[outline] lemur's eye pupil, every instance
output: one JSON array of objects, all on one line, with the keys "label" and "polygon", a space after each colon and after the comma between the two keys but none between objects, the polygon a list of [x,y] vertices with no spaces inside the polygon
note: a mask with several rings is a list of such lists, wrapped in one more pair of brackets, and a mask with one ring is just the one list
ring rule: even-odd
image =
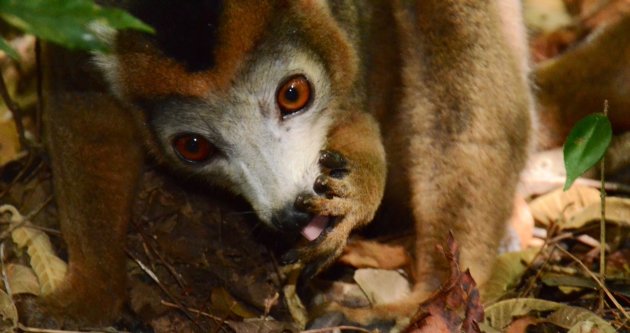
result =
[{"label": "lemur's eye pupil", "polygon": [[200,142],[199,144],[200,139],[195,137],[193,137],[185,142],[185,148],[188,152],[193,153],[197,153],[200,149]]},{"label": "lemur's eye pupil", "polygon": [[299,91],[294,87],[290,87],[286,92],[285,94],[285,98],[286,100],[294,102],[298,100],[299,98]]},{"label": "lemur's eye pupil", "polygon": [[279,86],[276,99],[282,115],[283,117],[304,109],[311,100],[312,98],[311,94],[312,92],[311,85],[304,75],[295,75],[284,81],[280,86]]},{"label": "lemur's eye pupil", "polygon": [[173,141],[173,147],[177,155],[183,160],[190,163],[200,163],[209,159],[215,150],[214,146],[206,139],[200,135],[188,133],[177,136]]}]

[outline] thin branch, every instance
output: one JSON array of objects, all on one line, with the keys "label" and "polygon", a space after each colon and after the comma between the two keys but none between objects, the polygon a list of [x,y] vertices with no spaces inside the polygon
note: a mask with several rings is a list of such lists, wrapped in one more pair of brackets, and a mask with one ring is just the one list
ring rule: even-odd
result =
[{"label": "thin branch", "polygon": [[343,331],[345,330],[362,332],[369,333],[373,332],[363,328],[351,326],[336,326],[338,327],[333,327],[318,329],[306,330],[299,332],[302,333],[328,333],[335,332],[335,330]]},{"label": "thin branch", "polygon": [[126,250],[127,255],[138,264],[138,265],[158,286],[170,299],[178,305],[180,312],[181,310],[184,314],[194,325],[203,330],[200,324],[196,321],[191,313],[187,309],[166,287],[159,279],[156,274],[147,267],[140,259],[135,256],[128,250]]},{"label": "thin branch", "polygon": [[[601,281],[605,286],[606,280],[606,275],[605,277],[606,267],[606,263],[605,259],[606,253],[606,220],[605,216],[606,212],[606,192],[604,184],[605,184],[605,153],[601,160],[600,171],[600,179],[601,183],[600,194],[600,213],[601,211],[600,220],[600,264],[599,273]],[[604,299],[603,287],[600,291],[600,308],[599,306],[600,314],[603,309]],[[607,117],[608,115],[608,100],[604,100],[604,116]]]},{"label": "thin branch", "polygon": [[564,254],[568,256],[578,264],[600,287],[619,311],[621,312],[626,319],[630,320],[630,316],[608,289],[596,275],[588,269],[588,268],[585,264],[572,254],[561,247],[556,245],[555,247]]},{"label": "thin branch", "polygon": [[42,128],[43,124],[42,117],[43,107],[44,103],[43,98],[43,71],[41,55],[41,40],[37,37],[35,41],[36,80],[37,105],[36,112],[35,120],[36,132],[38,142],[42,142]]},{"label": "thin branch", "polygon": [[[109,330],[103,330],[93,331],[95,330],[87,331],[77,331],[63,330],[51,329],[37,328],[25,326],[19,323],[18,324],[18,328],[22,331],[27,332],[50,333],[111,333],[112,331],[108,329]],[[129,333],[131,332],[123,331],[114,331],[117,333]]]}]

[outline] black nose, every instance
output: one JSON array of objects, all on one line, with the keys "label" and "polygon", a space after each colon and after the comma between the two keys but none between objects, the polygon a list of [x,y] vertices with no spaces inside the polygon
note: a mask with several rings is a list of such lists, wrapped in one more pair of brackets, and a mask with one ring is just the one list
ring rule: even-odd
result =
[{"label": "black nose", "polygon": [[304,228],[313,217],[313,215],[302,211],[297,209],[296,208],[293,203],[286,205],[281,209],[273,213],[272,218],[272,222],[274,226],[281,230],[286,231],[298,231]]}]

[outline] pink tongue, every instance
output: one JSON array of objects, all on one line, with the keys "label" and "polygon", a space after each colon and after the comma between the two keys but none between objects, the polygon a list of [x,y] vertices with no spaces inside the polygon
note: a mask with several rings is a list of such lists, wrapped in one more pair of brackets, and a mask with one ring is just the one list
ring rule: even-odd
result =
[{"label": "pink tongue", "polygon": [[307,240],[312,241],[316,239],[320,236],[324,229],[329,223],[330,219],[329,217],[325,216],[318,215],[313,218],[308,224],[301,232],[302,234]]}]

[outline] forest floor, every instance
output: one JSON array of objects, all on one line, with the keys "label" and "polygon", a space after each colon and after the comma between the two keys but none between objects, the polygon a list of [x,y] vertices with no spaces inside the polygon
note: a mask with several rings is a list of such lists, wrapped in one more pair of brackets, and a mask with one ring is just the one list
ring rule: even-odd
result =
[{"label": "forest floor", "polygon": [[[522,179],[511,224],[511,240],[507,242],[490,282],[479,292],[472,280],[457,268],[457,244],[445,242],[442,255],[446,255],[454,269],[440,291],[420,306],[418,314],[409,320],[405,332],[571,332],[630,332],[630,144],[628,108],[630,104],[630,10],[629,0],[528,0],[526,13],[531,32],[531,54],[535,63],[532,80],[538,88],[540,125],[538,136],[539,149],[531,159]],[[413,277],[413,230],[409,228],[371,238],[374,231],[353,236],[340,261],[310,283],[300,299],[295,291],[295,271],[278,264],[279,257],[299,240],[276,234],[260,223],[244,201],[217,189],[200,188],[195,184],[183,183],[148,161],[134,207],[134,215],[128,234],[129,315],[106,332],[297,332],[305,329],[307,310],[332,302],[360,308],[395,301],[409,292]],[[57,221],[49,167],[46,158],[35,143],[27,154],[22,148],[10,111],[0,108],[0,206],[9,205],[18,211],[0,207],[0,252],[5,292],[0,292],[0,331],[39,331],[19,324],[14,299],[36,297],[45,282],[34,275],[29,258],[12,235],[18,212],[49,239],[53,246],[35,245],[41,255],[67,260]],[[600,181],[582,178],[567,192],[561,190],[565,175],[560,147],[573,123],[585,115],[603,110],[604,99],[610,99],[611,119],[616,135],[606,160],[606,232],[605,279],[600,275],[600,220],[601,212]],[[32,38],[18,35],[11,41],[23,56],[19,66],[4,59],[0,64],[5,81],[24,114],[27,140],[38,142],[40,126],[36,109],[36,80]],[[313,329],[307,332],[359,331],[368,333],[376,328],[361,328],[324,316],[333,329]],[[598,169],[586,175],[598,177]],[[45,259],[54,266],[57,259]]]}]

